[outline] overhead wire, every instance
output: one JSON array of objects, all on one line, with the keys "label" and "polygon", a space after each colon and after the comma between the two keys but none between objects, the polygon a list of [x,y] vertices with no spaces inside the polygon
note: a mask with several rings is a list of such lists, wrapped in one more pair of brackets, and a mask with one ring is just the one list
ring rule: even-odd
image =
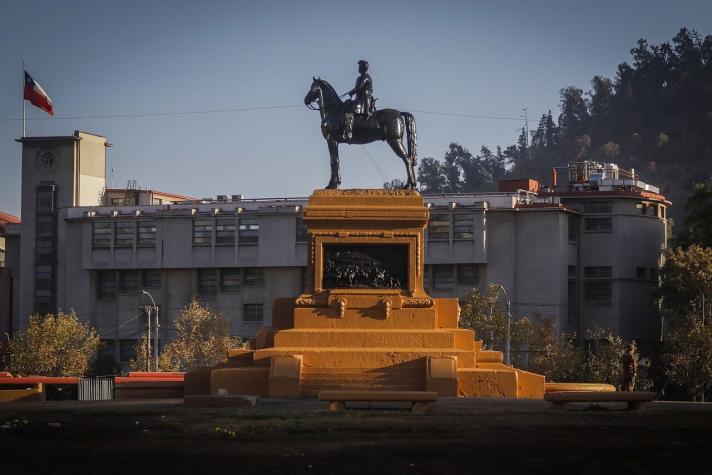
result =
[{"label": "overhead wire", "polygon": [[[122,114],[101,114],[66,116],[25,118],[28,121],[69,120],[94,119],[133,118],[162,117],[227,113],[242,112],[252,112],[285,109],[303,108],[304,104],[293,104],[289,105],[277,105],[219,109],[198,110],[163,112],[132,113]],[[447,112],[439,111],[430,111],[415,109],[407,109],[411,112],[432,115],[479,119],[525,121],[525,116],[504,116],[477,114]],[[22,121],[22,118],[0,118],[2,122],[13,121]]]}]

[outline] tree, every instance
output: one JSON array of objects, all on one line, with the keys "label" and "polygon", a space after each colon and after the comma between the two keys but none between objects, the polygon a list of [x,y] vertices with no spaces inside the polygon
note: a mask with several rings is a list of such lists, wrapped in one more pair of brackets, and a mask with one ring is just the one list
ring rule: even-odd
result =
[{"label": "tree", "polygon": [[695,185],[693,194],[688,198],[685,204],[685,208],[688,214],[685,223],[687,229],[686,233],[682,236],[682,242],[687,245],[695,243],[707,247],[712,247],[712,180],[706,184],[700,183]]},{"label": "tree", "polygon": [[[482,340],[484,349],[490,349],[503,350],[505,346],[506,324],[507,313],[501,302],[499,287],[495,284],[490,284],[486,290],[474,289],[465,297],[461,304],[460,327],[474,330],[476,338]],[[524,316],[511,320],[510,331],[510,342],[512,351],[516,353],[525,353],[535,344],[537,335],[537,327],[530,318]]]},{"label": "tree", "polygon": [[404,181],[400,179],[397,178],[393,179],[389,180],[391,181],[384,182],[383,187],[384,189],[391,190],[403,189],[405,185],[405,181]]},{"label": "tree", "polygon": [[447,187],[446,185],[447,181],[442,169],[441,161],[430,157],[425,157],[420,162],[418,169],[418,181],[420,185],[420,190],[425,193],[442,193],[446,192]]},{"label": "tree", "polygon": [[10,371],[22,375],[55,376],[82,376],[86,374],[90,366],[91,360],[101,345],[99,336],[94,328],[87,324],[80,322],[76,314],[73,310],[66,314],[60,310],[57,314],[35,315],[30,315],[25,331],[17,331],[9,343]]},{"label": "tree", "polygon": [[159,358],[159,368],[164,371],[186,371],[198,368],[212,366],[226,361],[228,350],[242,346],[241,338],[229,336],[229,319],[217,314],[208,306],[195,299],[177,315],[175,322],[177,336],[172,342],[168,343]]},{"label": "tree", "polygon": [[694,398],[704,399],[704,393],[712,388],[712,326],[710,322],[712,312],[710,299],[712,298],[712,249],[693,244],[687,249],[680,248],[665,251],[666,262],[658,295],[661,312],[667,319],[669,331],[664,339],[664,352],[663,359],[666,374],[671,381],[685,390]]},{"label": "tree", "polygon": [[672,382],[683,388],[691,395],[693,399],[705,400],[705,392],[712,390],[712,326],[708,322],[703,323],[701,318],[691,318],[678,325],[668,336],[666,343],[666,349],[663,359],[665,366],[665,372]]},{"label": "tree", "polygon": [[[665,265],[663,269],[661,285],[657,292],[657,296],[661,310],[671,325],[689,318],[703,318],[712,314],[712,248],[705,248],[694,243],[688,249],[678,248],[665,250]],[[703,314],[703,305],[705,309]]]}]

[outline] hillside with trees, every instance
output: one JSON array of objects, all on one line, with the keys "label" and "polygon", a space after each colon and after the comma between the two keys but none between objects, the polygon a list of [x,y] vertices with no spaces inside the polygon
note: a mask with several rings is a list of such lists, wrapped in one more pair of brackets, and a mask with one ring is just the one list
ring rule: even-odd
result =
[{"label": "hillside with trees", "polygon": [[643,180],[660,187],[662,193],[673,202],[672,216],[680,229],[685,217],[684,203],[696,184],[708,181],[712,175],[712,36],[701,37],[697,32],[684,28],[670,41],[654,46],[642,38],[631,51],[632,61],[620,64],[615,79],[595,76],[588,91],[573,85],[560,90],[559,116],[555,119],[551,112],[542,115],[529,137],[522,131],[516,144],[492,150],[484,145],[476,155],[457,143],[451,144],[443,159],[424,158],[417,169],[422,192],[470,192],[495,190],[500,178],[518,178],[531,177],[549,184],[552,167],[580,160],[612,161],[627,169],[633,168]]}]

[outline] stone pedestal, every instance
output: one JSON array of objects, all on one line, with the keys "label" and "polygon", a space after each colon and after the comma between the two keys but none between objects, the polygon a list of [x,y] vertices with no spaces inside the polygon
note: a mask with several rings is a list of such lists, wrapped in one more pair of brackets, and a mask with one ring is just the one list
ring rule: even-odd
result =
[{"label": "stone pedestal", "polygon": [[308,279],[306,293],[292,299],[276,299],[273,308],[273,327],[262,329],[251,352],[233,352],[228,363],[212,370],[210,390],[226,386],[232,394],[250,394],[259,390],[263,397],[315,397],[321,390],[342,389],[397,390],[433,390],[443,396],[544,397],[544,377],[503,365],[501,352],[480,351],[481,345],[471,330],[457,328],[459,309],[457,299],[433,299],[423,289],[424,233],[429,211],[418,192],[409,190],[315,190],[304,210],[304,219],[309,230]]}]

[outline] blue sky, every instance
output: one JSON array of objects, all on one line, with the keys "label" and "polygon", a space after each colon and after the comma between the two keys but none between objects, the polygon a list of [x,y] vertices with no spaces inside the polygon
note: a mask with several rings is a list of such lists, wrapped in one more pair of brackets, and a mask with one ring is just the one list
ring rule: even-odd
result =
[{"label": "blue sky", "polygon": [[[242,193],[248,197],[305,196],[329,181],[328,151],[319,129],[319,115],[301,106],[285,109],[156,117],[61,119],[65,117],[199,111],[255,107],[300,105],[314,75],[327,79],[341,93],[351,88],[357,75],[357,59],[369,60],[379,107],[517,118],[528,107],[531,127],[550,108],[557,115],[558,90],[571,84],[587,89],[594,74],[614,76],[618,63],[629,60],[629,51],[642,36],[654,43],[669,40],[683,25],[705,34],[712,34],[712,3],[682,1],[503,1],[491,2],[459,1],[262,2],[214,1],[3,1],[0,21],[0,119],[18,119],[21,115],[21,61],[53,99],[57,119],[28,121],[28,135],[68,135],[77,129],[103,134],[115,145],[108,153],[114,188],[124,186],[129,179],[136,179],[140,186],[199,197]],[[475,151],[483,144],[491,146],[513,144],[524,121],[451,117],[416,112],[420,156],[441,157],[452,140]],[[366,146],[341,146],[343,187],[380,187],[385,178],[405,177],[402,163],[382,141]],[[0,210],[18,214],[20,195],[20,121],[0,120]],[[45,113],[28,105],[29,119],[45,119]]]}]

